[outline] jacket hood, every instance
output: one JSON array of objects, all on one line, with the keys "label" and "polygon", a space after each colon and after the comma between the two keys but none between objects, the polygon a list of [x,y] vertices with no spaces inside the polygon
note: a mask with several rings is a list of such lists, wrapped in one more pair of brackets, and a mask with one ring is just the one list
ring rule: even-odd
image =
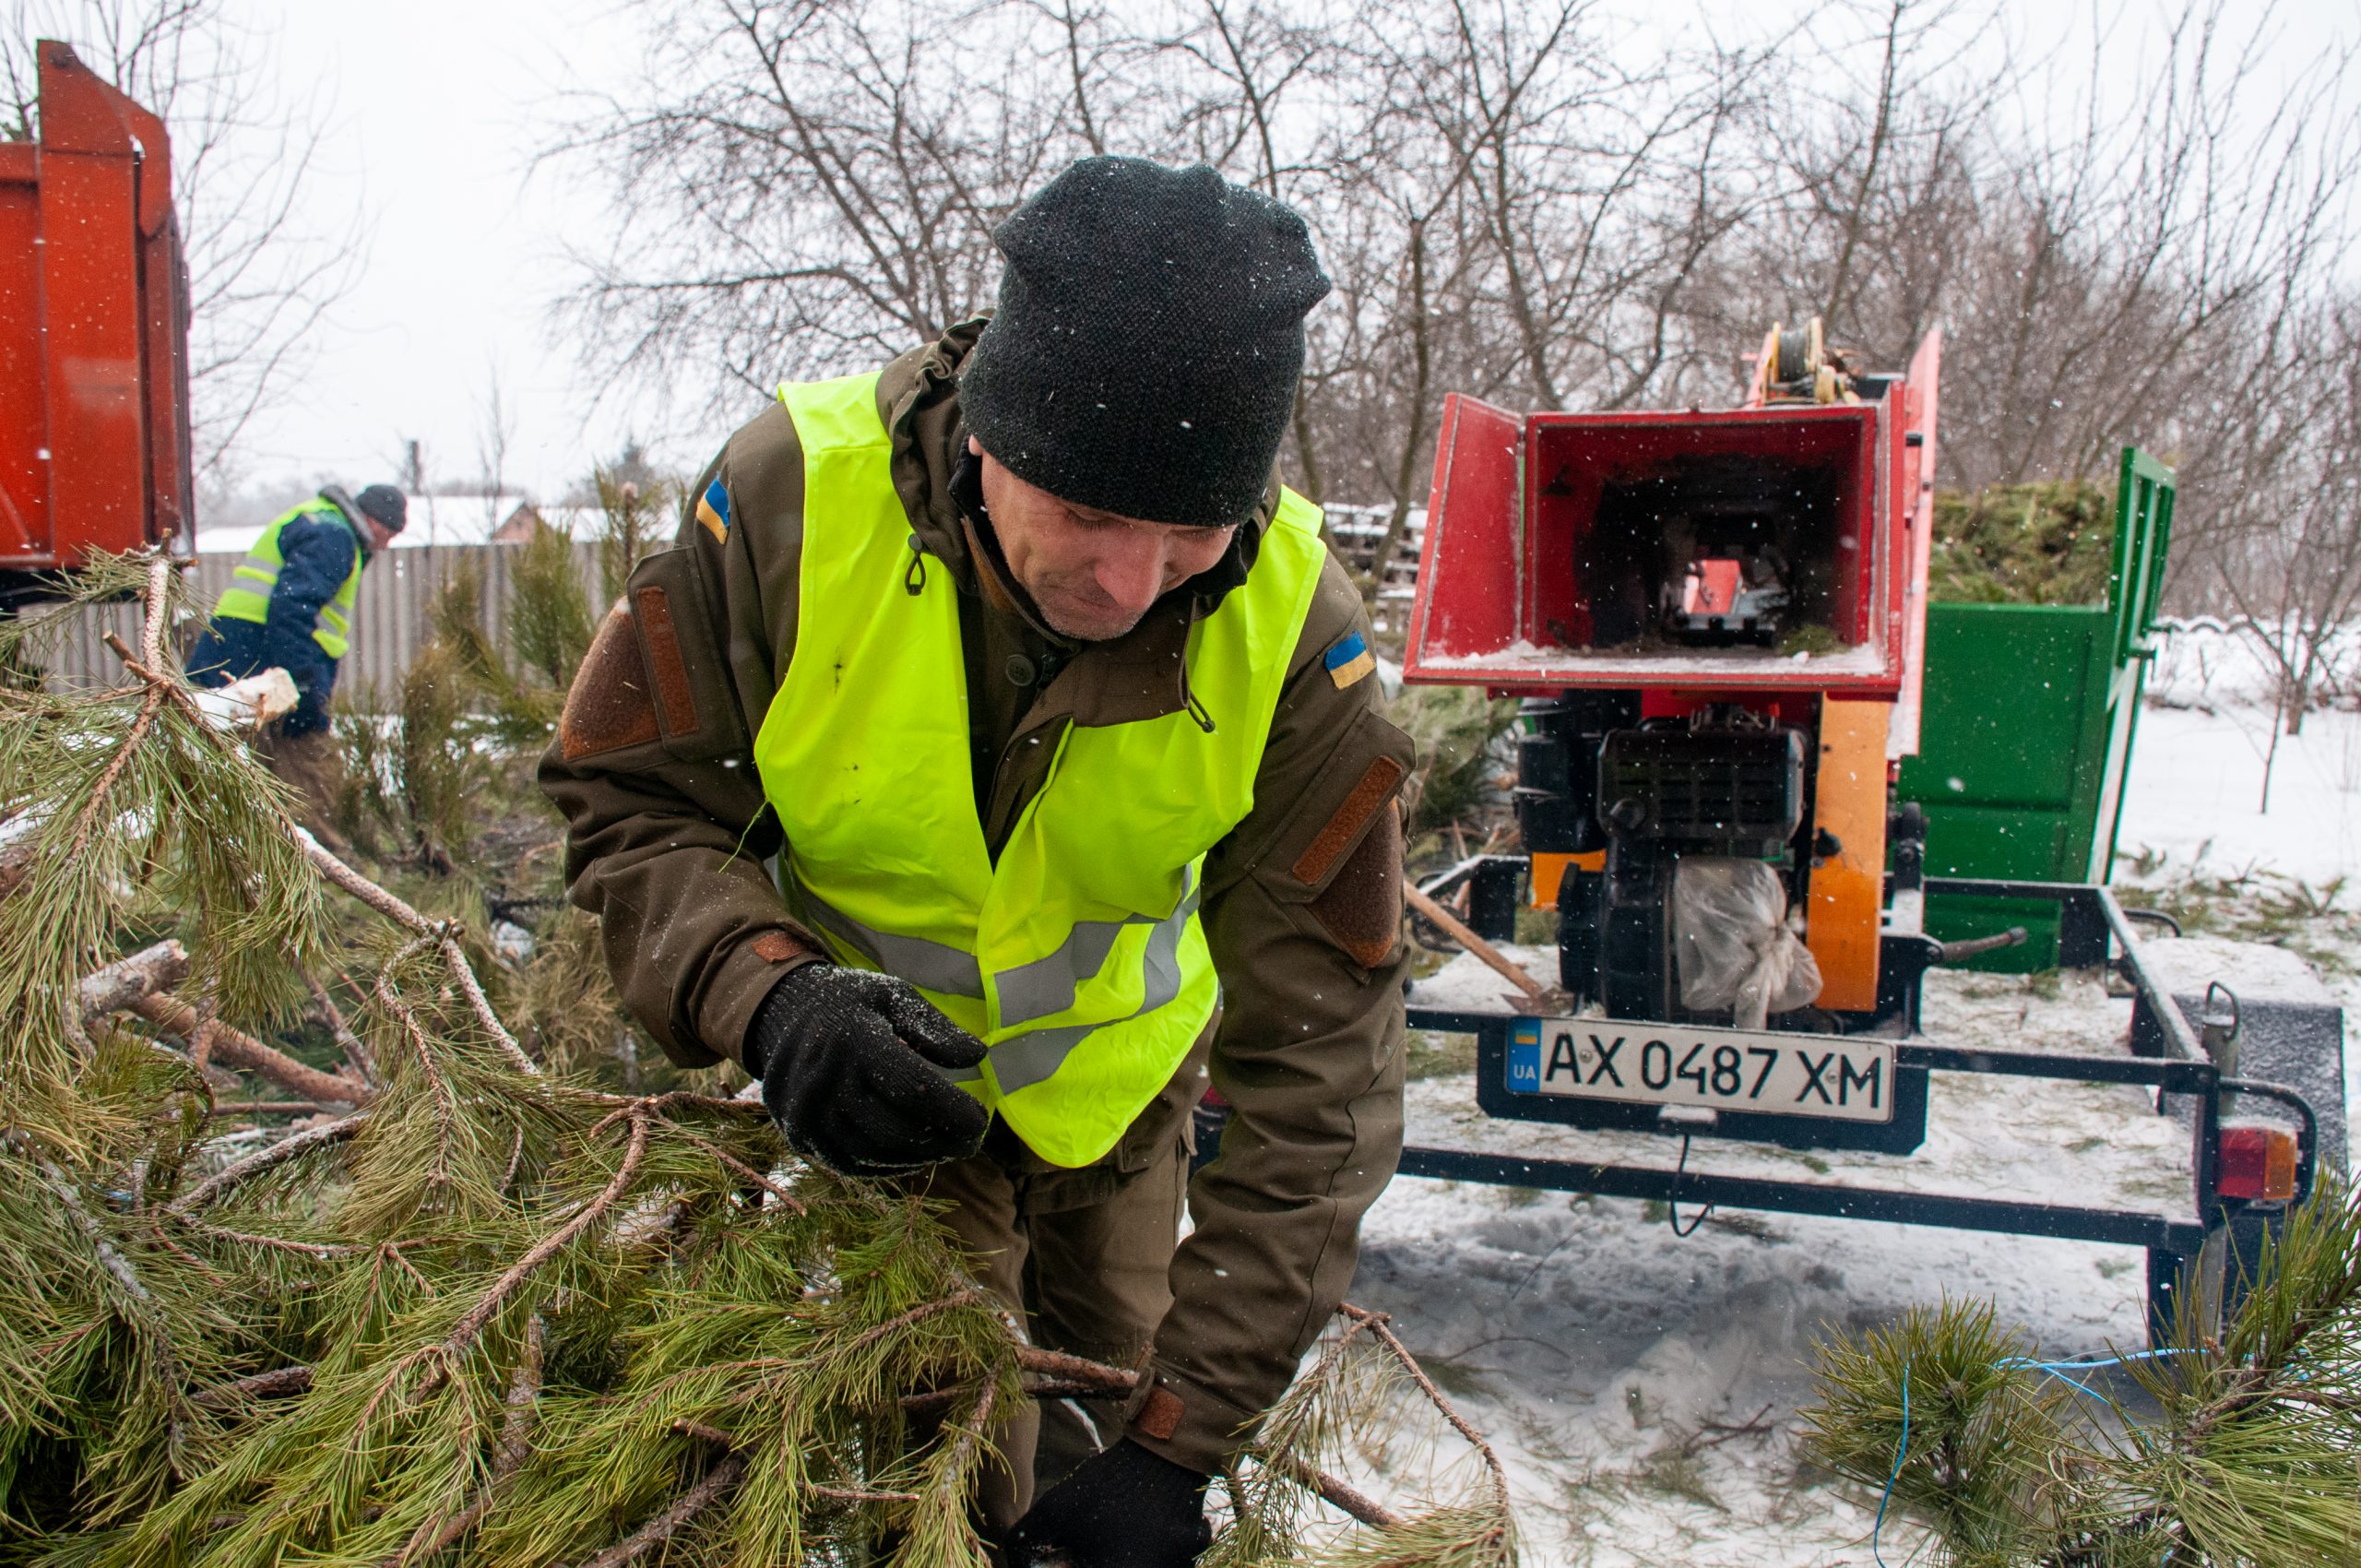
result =
[{"label": "jacket hood", "polygon": [[326,501],[337,509],[345,524],[353,536],[364,564],[374,556],[369,533],[360,521],[363,515],[353,498],[340,486],[326,485],[318,493],[319,498]]}]

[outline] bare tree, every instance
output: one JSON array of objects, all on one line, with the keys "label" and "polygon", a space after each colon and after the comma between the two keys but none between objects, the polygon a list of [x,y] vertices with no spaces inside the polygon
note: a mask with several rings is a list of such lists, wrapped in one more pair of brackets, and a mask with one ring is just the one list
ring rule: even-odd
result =
[{"label": "bare tree", "polygon": [[503,522],[500,513],[507,490],[507,457],[516,434],[516,414],[504,397],[499,369],[496,363],[488,368],[486,396],[479,406],[478,455],[485,510],[486,538]]},{"label": "bare tree", "polygon": [[20,137],[32,135],[37,90],[36,38],[56,38],[70,42],[82,61],[165,121],[172,137],[174,201],[190,271],[189,366],[195,469],[201,487],[221,489],[238,443],[255,417],[287,394],[309,362],[314,332],[355,280],[360,229],[358,208],[322,203],[316,172],[323,143],[324,110],[319,100],[285,97],[265,53],[217,0],[20,0],[10,27],[0,38],[0,132]]},{"label": "bare tree", "polygon": [[[1441,396],[1456,389],[1522,407],[1608,409],[1726,399],[1764,324],[1817,315],[1869,365],[1899,364],[1928,327],[1946,327],[1944,480],[1957,485],[2108,475],[2120,445],[2137,441],[2179,465],[2183,486],[2171,592],[2216,603],[2269,600],[2292,559],[2333,561],[2333,526],[2298,523],[2330,476],[2309,398],[2361,173],[2349,60],[2323,59],[2291,85],[2264,77],[2258,23],[2223,0],[2185,0],[2142,59],[2124,39],[2103,36],[2077,69],[1990,47],[2005,16],[1998,0],[1869,0],[1817,9],[1803,25],[1664,52],[1637,49],[1598,0],[896,0],[863,8],[804,0],[637,0],[651,42],[647,82],[599,105],[564,150],[588,157],[618,193],[620,223],[571,302],[591,353],[608,364],[661,369],[719,398],[875,363],[988,304],[999,272],[991,225],[1072,158],[1098,151],[1204,160],[1303,213],[1336,289],[1308,322],[1308,362],[1285,466],[1312,497],[1383,505],[1380,573],[1424,493]],[[2306,564],[2292,580],[2315,588],[2338,579]]]},{"label": "bare tree", "polygon": [[[2268,423],[2248,425],[2257,443],[2241,456],[2235,484],[2222,485],[2222,510],[2209,563],[2242,628],[2274,673],[2274,707],[2287,734],[2296,735],[2321,690],[2349,672],[2338,669],[2339,633],[2361,621],[2361,298],[2349,294],[2305,323],[2281,369],[2299,377],[2300,396],[2273,401]],[[2263,790],[2266,809],[2271,773],[2267,764]]]},{"label": "bare tree", "polygon": [[614,183],[623,219],[609,250],[580,258],[589,278],[570,303],[593,353],[619,367],[697,370],[716,387],[767,388],[781,377],[829,374],[895,355],[983,307],[996,280],[988,230],[1036,181],[1086,145],[1064,129],[1074,115],[1070,59],[978,69],[984,18],[918,0],[856,7],[803,0],[650,0],[641,7],[655,42],[647,80],[632,96],[602,100],[560,150],[586,154]]}]

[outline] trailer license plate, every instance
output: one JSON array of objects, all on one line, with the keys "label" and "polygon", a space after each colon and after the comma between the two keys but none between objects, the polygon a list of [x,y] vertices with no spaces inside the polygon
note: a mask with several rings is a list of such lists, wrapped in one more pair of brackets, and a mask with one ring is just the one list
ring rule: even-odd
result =
[{"label": "trailer license plate", "polygon": [[1643,1104],[1692,1106],[1720,1111],[1879,1123],[1892,1122],[1895,1050],[1892,1041],[1861,1038],[1635,1024],[1617,1020],[1520,1018],[1512,1025],[1507,1063],[1508,1086],[1511,1091]]}]

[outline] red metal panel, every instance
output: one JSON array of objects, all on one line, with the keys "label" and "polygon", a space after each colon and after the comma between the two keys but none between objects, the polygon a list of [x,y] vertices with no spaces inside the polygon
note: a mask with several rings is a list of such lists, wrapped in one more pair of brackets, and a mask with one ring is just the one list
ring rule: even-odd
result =
[{"label": "red metal panel", "polygon": [[0,566],[38,568],[74,564],[92,550],[131,550],[184,527],[190,487],[185,385],[185,290],[178,233],[171,209],[169,139],[162,123],[87,70],[65,44],[39,42],[40,140],[0,154]]},{"label": "red metal panel", "polygon": [[41,294],[37,163],[33,143],[0,143],[0,563],[47,564],[50,552],[49,500],[44,459],[46,416],[41,349]]},{"label": "red metal panel", "polygon": [[1930,565],[1937,451],[1937,425],[1941,332],[1939,327],[1927,333],[1910,362],[1903,390],[1902,421],[1905,440],[1895,506],[1904,523],[1907,573],[1904,580],[1904,679],[1889,739],[1889,757],[1895,760],[1918,754],[1925,663],[1928,587]]},{"label": "red metal panel", "polygon": [[40,55],[42,93],[41,207],[50,486],[59,555],[69,560],[90,549],[126,551],[144,543],[146,462],[136,224],[137,187],[131,139],[117,113],[64,45],[43,42]]},{"label": "red metal panel", "polygon": [[[1892,502],[1899,435],[1885,406],[1785,406],[1725,412],[1541,413],[1525,421],[1522,518],[1513,498],[1515,422],[1501,410],[1455,398],[1447,406],[1406,679],[1481,684],[1504,693],[1587,687],[1833,692],[1857,698],[1891,698],[1901,684],[1903,536]],[[1798,662],[1764,649],[1645,649],[1595,646],[1595,610],[1584,595],[1601,560],[1585,555],[1608,479],[1641,477],[1661,466],[1738,457],[1795,463],[1832,485],[1825,545],[1834,581],[1830,614],[1845,652]]]},{"label": "red metal panel", "polygon": [[1517,500],[1521,433],[1516,416],[1471,398],[1453,393],[1444,401],[1420,565],[1420,585],[1406,647],[1406,679],[1465,679],[1426,674],[1424,665],[1434,658],[1465,658],[1510,645],[1517,639],[1518,575],[1522,560]]}]

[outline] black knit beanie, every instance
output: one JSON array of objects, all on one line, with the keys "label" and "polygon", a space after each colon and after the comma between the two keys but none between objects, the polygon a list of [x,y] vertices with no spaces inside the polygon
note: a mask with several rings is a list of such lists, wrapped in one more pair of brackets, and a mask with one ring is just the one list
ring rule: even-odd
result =
[{"label": "black knit beanie", "polygon": [[365,516],[393,532],[401,532],[406,525],[406,498],[402,492],[389,485],[373,484],[361,491],[355,499],[356,507]]},{"label": "black knit beanie", "polygon": [[1176,525],[1221,526],[1242,522],[1257,509],[1290,416],[1304,357],[1303,315],[1330,290],[1302,220],[1287,206],[1230,184],[1204,164],[1175,170],[1133,158],[1089,157],[1065,170],[998,227],[994,239],[1007,260],[994,315],[961,373],[961,406],[969,428],[989,454],[1014,474],[1068,502],[1127,517]]}]

